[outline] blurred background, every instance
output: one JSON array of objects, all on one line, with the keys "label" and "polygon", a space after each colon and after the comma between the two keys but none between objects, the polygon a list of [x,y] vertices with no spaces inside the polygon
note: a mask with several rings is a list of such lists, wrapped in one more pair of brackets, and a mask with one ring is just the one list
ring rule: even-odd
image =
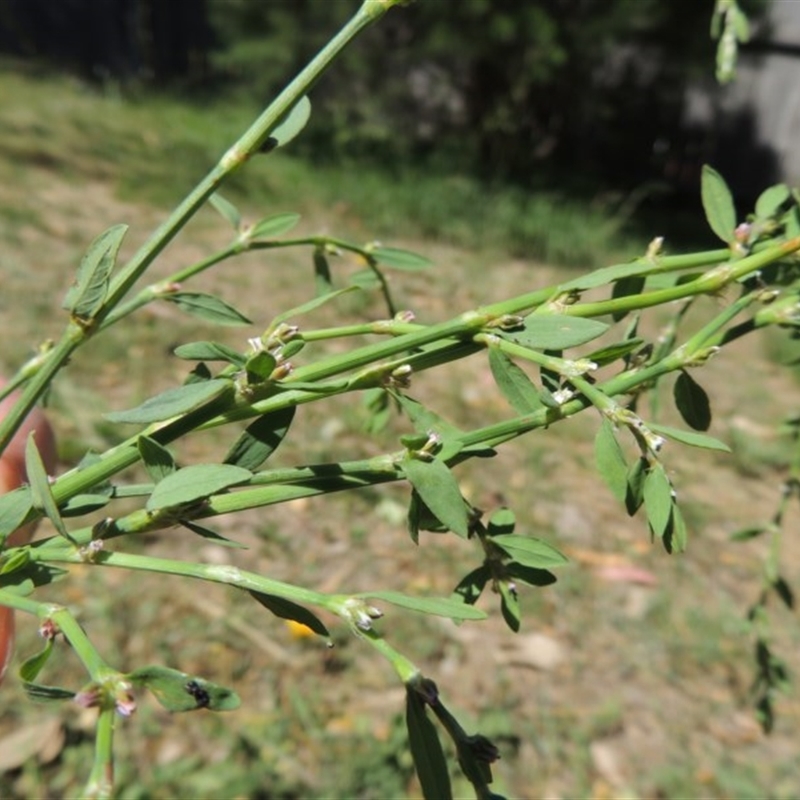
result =
[{"label": "blurred background", "polygon": [[[800,5],[792,0],[745,0],[742,5],[752,22],[752,40],[743,49],[739,82],[723,89],[713,83],[715,44],[708,35],[712,2],[666,3],[656,0],[544,0],[522,3],[511,0],[461,0],[457,3],[419,2],[387,17],[337,64],[335,81],[325,79],[313,93],[317,112],[295,152],[316,160],[356,159],[392,171],[414,168],[470,175],[492,184],[510,184],[528,190],[558,187],[573,193],[638,190],[637,201],[683,202],[683,195],[695,196],[701,163],[714,163],[745,201],[774,179],[793,180],[800,174],[800,157],[790,150],[800,131],[799,91],[793,78],[800,49]],[[317,49],[354,8],[349,0],[130,0],[5,0],[0,9],[0,51],[68,71],[98,85],[115,84],[123,91],[172,92],[204,99],[239,97],[256,104],[272,96]]]}]

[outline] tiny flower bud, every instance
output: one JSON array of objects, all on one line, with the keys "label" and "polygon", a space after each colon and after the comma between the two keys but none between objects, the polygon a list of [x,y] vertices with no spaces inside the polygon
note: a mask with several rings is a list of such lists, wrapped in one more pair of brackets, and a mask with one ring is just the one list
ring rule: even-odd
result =
[{"label": "tiny flower bud", "polygon": [[661,252],[664,240],[664,236],[656,236],[649,244],[647,248],[646,255],[647,259],[655,259]]},{"label": "tiny flower bud", "polygon": [[47,618],[47,619],[42,620],[38,632],[41,637],[47,640],[53,640],[60,631],[56,624],[51,619]]},{"label": "tiny flower bud", "polygon": [[408,323],[415,322],[416,317],[413,311],[409,310],[401,310],[394,316],[394,320],[398,322]]}]

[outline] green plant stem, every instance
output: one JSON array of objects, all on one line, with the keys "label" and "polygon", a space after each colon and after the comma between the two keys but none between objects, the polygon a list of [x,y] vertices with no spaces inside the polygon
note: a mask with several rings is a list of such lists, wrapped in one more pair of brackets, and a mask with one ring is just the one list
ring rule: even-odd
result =
[{"label": "green plant stem", "polygon": [[[308,603],[338,613],[344,598],[339,595],[328,595],[261,576],[255,573],[227,565],[202,564],[170,559],[124,553],[101,551],[92,562],[98,565],[199,579],[204,581],[232,586],[242,589],[280,597],[300,603]],[[37,559],[49,562],[78,564],[86,561],[73,548],[71,552],[64,548],[50,547],[39,550],[36,554]]]},{"label": "green plant stem", "polygon": [[421,675],[420,670],[409,659],[399,652],[374,630],[359,631],[361,636],[378,652],[387,659],[404,685],[412,685]]},{"label": "green plant stem", "polygon": [[48,616],[57,626],[60,631],[68,641],[93,681],[100,681],[117,672],[107,664],[86,635],[83,629],[69,610],[59,606],[55,606],[50,609]]},{"label": "green plant stem", "polygon": [[93,800],[109,800],[113,797],[114,777],[113,742],[116,719],[116,712],[113,706],[108,708],[101,708],[99,714],[96,727],[95,750],[92,769],[83,793],[83,797]]}]

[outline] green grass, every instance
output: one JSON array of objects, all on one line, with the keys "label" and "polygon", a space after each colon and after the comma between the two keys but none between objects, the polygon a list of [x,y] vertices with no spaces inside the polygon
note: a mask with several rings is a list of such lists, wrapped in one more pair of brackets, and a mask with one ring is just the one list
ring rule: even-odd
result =
[{"label": "green grass", "polygon": [[[244,175],[235,176],[225,191],[232,199],[269,210],[282,206],[345,219],[351,227],[377,237],[396,236],[399,229],[407,239],[422,237],[465,248],[507,253],[513,256],[584,268],[596,267],[645,248],[644,240],[624,232],[628,214],[618,200],[579,200],[557,191],[531,193],[509,187],[487,187],[471,177],[431,173],[410,167],[384,172],[350,163],[340,165],[310,164],[281,153],[256,157]],[[137,96],[103,95],[64,78],[44,77],[35,79],[10,71],[0,73],[0,95],[11,98],[24,96],[26,102],[0,109],[4,130],[0,150],[7,158],[5,169],[17,170],[36,165],[59,170],[72,178],[91,176],[114,182],[122,199],[170,207],[219,159],[236,136],[244,130],[258,109],[217,99],[207,104],[169,96]],[[71,97],[67,114],[64,107],[64,95]]]}]

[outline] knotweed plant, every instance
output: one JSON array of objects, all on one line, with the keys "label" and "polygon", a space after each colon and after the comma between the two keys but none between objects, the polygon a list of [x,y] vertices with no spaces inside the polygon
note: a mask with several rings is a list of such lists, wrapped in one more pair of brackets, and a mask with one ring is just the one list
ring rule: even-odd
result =
[{"label": "knotweed plant", "polygon": [[[233,710],[240,702],[235,692],[204,677],[157,665],[110,664],[69,607],[36,599],[39,588],[70,578],[72,565],[138,571],[232,586],[276,616],[303,624],[325,640],[332,636],[320,610],[390,663],[404,688],[410,748],[425,798],[444,800],[452,795],[442,733],[451,740],[458,763],[480,799],[493,797],[491,767],[499,751],[484,735],[466,731],[446,705],[433,676],[424,675],[413,661],[414,641],[394,641],[390,621],[395,607],[463,622],[486,618],[477,601],[490,588],[511,631],[520,629],[519,591],[551,585],[566,557],[553,545],[517,529],[511,509],[476,510],[459,488],[458,466],[471,459],[502,458],[502,444],[586,413],[598,419],[595,451],[598,470],[621,505],[642,522],[670,554],[684,551],[690,534],[665,462],[674,445],[725,451],[727,445],[708,435],[712,412],[698,372],[736,340],[768,326],[800,327],[800,195],[782,184],[766,190],[742,222],[723,178],[709,166],[703,170],[702,197],[709,224],[722,243],[718,250],[668,255],[657,237],[640,257],[424,325],[395,306],[386,272],[427,269],[428,259],[404,250],[324,236],[290,238],[297,214],[277,214],[248,225],[218,190],[254,156],[285,146],[302,129],[312,109],[306,94],[342,49],[400,0],[366,0],[355,15],[238,140],[125,265],[116,261],[127,227],[119,224],[100,234],[85,253],[64,303],[64,333],[19,369],[2,394],[21,388],[20,400],[0,424],[1,450],[68,361],[80,358],[82,345],[151,303],[169,303],[209,321],[225,324],[250,322],[221,298],[189,289],[192,277],[242,253],[291,247],[309,249],[314,270],[307,303],[253,323],[260,332],[239,349],[213,341],[182,342],[174,353],[188,362],[186,380],[133,408],[106,415],[128,438],[52,479],[32,438],[25,453],[29,484],[0,497],[0,543],[21,526],[47,516],[57,534],[29,545],[6,546],[0,554],[0,605],[38,617],[44,648],[19,668],[19,679],[33,698],[72,701],[97,710],[95,759],[84,795],[109,798],[113,791],[113,744],[116,718],[133,713],[139,691],[148,690],[170,711]],[[421,531],[450,532],[474,553],[474,569],[453,577],[450,597],[413,596],[390,590],[332,594],[227,565],[157,557],[130,546],[148,533],[173,527],[218,542],[223,538],[208,526],[217,516],[391,482],[409,484],[407,530],[418,545]],[[393,414],[401,415],[407,430],[391,451],[367,459],[273,468],[269,458],[292,432],[296,408],[343,395],[359,397],[375,431]],[[486,360],[509,411],[502,421],[465,431],[413,397],[414,376],[464,358]],[[209,203],[232,225],[234,237],[222,250],[135,293],[132,288],[197,211]],[[791,604],[791,592],[772,561],[766,571],[764,596],[757,606],[760,707],[769,716],[773,691],[785,678],[785,668],[770,650],[764,598],[772,592]],[[386,318],[316,330],[305,324],[316,308],[347,292],[375,292],[385,302]],[[212,427],[227,432],[228,452],[219,463],[176,464],[170,446]],[[63,688],[40,681],[41,670],[62,651],[60,639],[67,641],[88,674],[82,686]],[[675,373],[673,399],[685,425],[669,428],[642,415],[642,397]],[[357,253],[366,268],[345,284],[334,274],[332,253]],[[642,334],[641,316],[652,310],[672,309],[674,319],[654,341]],[[707,295],[716,299],[703,320],[690,327],[686,311]],[[736,4],[718,3],[729,50]],[[783,504],[773,521],[740,534],[779,536]],[[144,466],[150,483],[130,486],[120,480],[134,465]],[[355,343],[332,354],[317,344],[333,339]],[[797,469],[785,495],[799,494]],[[81,519],[102,509],[103,519],[91,525]]]}]

